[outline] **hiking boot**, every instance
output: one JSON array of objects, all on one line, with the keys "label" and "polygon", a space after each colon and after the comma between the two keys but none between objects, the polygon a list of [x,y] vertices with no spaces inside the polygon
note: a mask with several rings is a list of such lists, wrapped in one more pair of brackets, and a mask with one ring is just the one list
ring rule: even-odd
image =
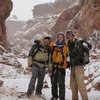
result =
[{"label": "hiking boot", "polygon": [[36,92],[35,96],[37,97],[41,97],[41,94],[37,94]]},{"label": "hiking boot", "polygon": [[35,96],[41,97],[42,93],[41,92],[37,92],[36,91]]},{"label": "hiking boot", "polygon": [[56,97],[52,97],[51,100],[57,100],[57,98]]},{"label": "hiking boot", "polygon": [[64,98],[60,98],[59,100],[66,100]]},{"label": "hiking boot", "polygon": [[28,99],[32,94],[33,92],[29,90],[28,89],[27,94],[26,92]]},{"label": "hiking boot", "polygon": [[27,94],[25,93],[20,93],[22,94],[18,95],[18,98],[27,98]]},{"label": "hiking boot", "polygon": [[40,93],[36,93],[35,96],[39,98],[41,98],[45,100],[46,100],[45,96],[44,95]]}]

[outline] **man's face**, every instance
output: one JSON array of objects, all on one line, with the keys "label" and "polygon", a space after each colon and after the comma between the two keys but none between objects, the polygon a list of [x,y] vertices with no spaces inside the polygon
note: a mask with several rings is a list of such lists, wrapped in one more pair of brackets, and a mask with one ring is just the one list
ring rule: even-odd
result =
[{"label": "man's face", "polygon": [[46,45],[50,44],[51,40],[49,39],[44,39],[44,44]]},{"label": "man's face", "polygon": [[74,36],[72,35],[67,35],[66,37],[68,41],[73,41]]},{"label": "man's face", "polygon": [[63,35],[59,35],[57,39],[59,42],[62,42],[64,39]]}]

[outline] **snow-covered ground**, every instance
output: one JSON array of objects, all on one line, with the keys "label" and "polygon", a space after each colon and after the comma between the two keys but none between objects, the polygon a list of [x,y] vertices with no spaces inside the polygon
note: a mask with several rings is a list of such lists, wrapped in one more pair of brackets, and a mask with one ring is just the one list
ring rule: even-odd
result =
[{"label": "snow-covered ground", "polygon": [[[26,92],[28,87],[29,82],[31,77],[31,73],[27,73],[26,71],[27,63],[27,59],[24,59],[18,58],[18,61],[20,61],[22,65],[22,68],[15,68],[14,66],[10,66],[2,64],[0,64],[0,79],[4,81],[3,87],[0,87],[0,100],[30,100],[28,99],[21,99],[16,96],[17,92]],[[87,65],[85,72],[86,77],[87,75],[92,73],[95,76],[99,75],[98,76],[93,82],[88,85],[87,84],[87,89],[90,85],[91,88],[91,84],[95,84],[95,82],[100,82],[100,61],[94,62],[96,61],[92,61],[89,65]],[[51,89],[50,78],[48,74],[46,74],[45,79],[46,80],[49,87],[50,88],[43,88],[43,94],[46,98],[46,100],[50,100],[51,96]],[[71,92],[69,83],[70,79],[70,72],[67,68],[66,73],[66,100],[71,100]],[[92,87],[90,92],[88,92],[89,100],[100,100],[100,91],[93,90],[95,89],[93,88]],[[31,100],[41,100],[39,99],[34,99],[34,98]],[[78,100],[82,100],[81,99],[80,95],[79,93],[79,97],[80,99]]]}]

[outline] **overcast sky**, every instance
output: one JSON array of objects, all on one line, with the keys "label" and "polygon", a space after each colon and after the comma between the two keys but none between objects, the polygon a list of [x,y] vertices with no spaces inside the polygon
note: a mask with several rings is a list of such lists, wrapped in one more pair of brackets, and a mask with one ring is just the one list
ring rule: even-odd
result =
[{"label": "overcast sky", "polygon": [[21,20],[25,20],[32,19],[32,10],[34,5],[43,3],[52,2],[55,0],[12,0],[13,4],[13,10],[11,12],[11,17],[13,15],[17,15],[18,19]]}]

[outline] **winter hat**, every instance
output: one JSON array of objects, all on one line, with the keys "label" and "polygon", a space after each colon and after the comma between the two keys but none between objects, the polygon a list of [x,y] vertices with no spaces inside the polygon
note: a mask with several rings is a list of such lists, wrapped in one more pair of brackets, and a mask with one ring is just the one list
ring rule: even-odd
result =
[{"label": "winter hat", "polygon": [[63,41],[61,42],[60,43],[57,39],[56,44],[58,47],[63,47],[63,46],[65,43],[65,36],[63,32],[60,32],[57,37],[58,38],[61,34],[63,37]]},{"label": "winter hat", "polygon": [[73,35],[73,32],[70,30],[69,29],[66,33],[66,36],[71,35]]},{"label": "winter hat", "polygon": [[50,40],[52,39],[48,36],[44,37],[44,39],[46,39]]},{"label": "winter hat", "polygon": [[62,35],[64,40],[65,40],[65,36],[63,32],[59,32],[58,36],[57,37],[58,39],[59,35]]}]

